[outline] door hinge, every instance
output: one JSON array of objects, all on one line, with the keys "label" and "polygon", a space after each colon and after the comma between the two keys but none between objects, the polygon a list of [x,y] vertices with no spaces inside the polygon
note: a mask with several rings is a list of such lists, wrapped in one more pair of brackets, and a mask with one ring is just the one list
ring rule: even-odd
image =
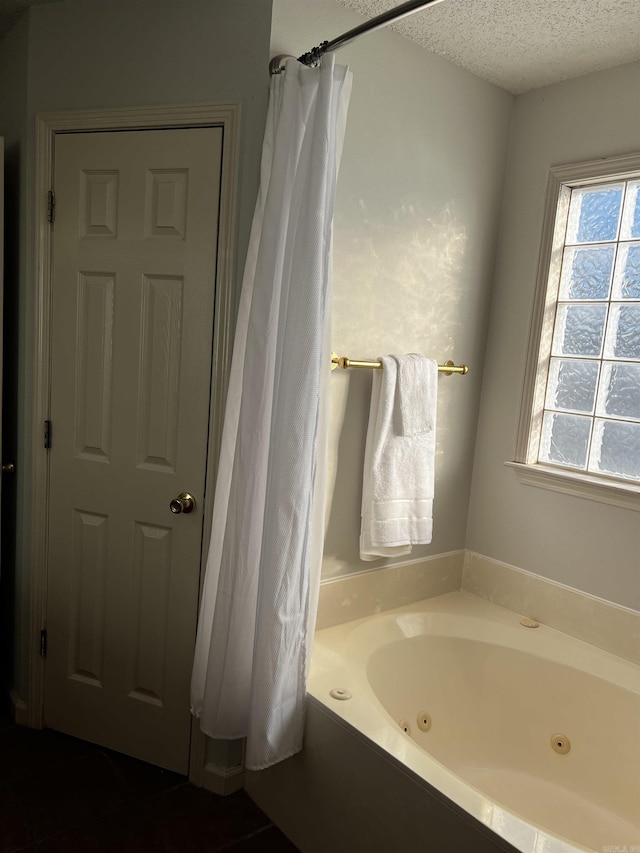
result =
[{"label": "door hinge", "polygon": [[52,425],[50,420],[44,420],[44,449],[50,449],[51,445]]},{"label": "door hinge", "polygon": [[47,652],[47,630],[42,628],[40,635],[40,655],[44,657]]},{"label": "door hinge", "polygon": [[55,219],[55,193],[51,190],[48,191],[47,212],[47,218],[50,223],[53,223]]}]

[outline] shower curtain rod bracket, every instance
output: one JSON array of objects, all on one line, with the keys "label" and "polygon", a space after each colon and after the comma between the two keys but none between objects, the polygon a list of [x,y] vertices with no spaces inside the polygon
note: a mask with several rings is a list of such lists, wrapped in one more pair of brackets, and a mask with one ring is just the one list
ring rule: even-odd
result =
[{"label": "shower curtain rod bracket", "polygon": [[287,54],[279,54],[272,58],[269,64],[269,70],[271,75],[277,75],[284,71],[287,60],[293,59],[308,67],[317,67],[327,49],[329,42],[325,41],[299,57]]},{"label": "shower curtain rod bracket", "polygon": [[[364,35],[417,12],[429,6],[443,2],[443,0],[407,0],[407,1],[371,19],[330,41],[324,41],[298,58],[299,62],[310,67],[316,67],[325,53],[337,50],[349,44]],[[280,55],[273,58],[268,66],[271,75],[283,73],[286,59],[296,57],[285,55]]]},{"label": "shower curtain rod bracket", "polygon": [[295,56],[287,54],[280,54],[275,56],[270,60],[269,67],[269,72],[271,76],[281,74],[285,69],[286,61],[290,59],[297,60]]}]

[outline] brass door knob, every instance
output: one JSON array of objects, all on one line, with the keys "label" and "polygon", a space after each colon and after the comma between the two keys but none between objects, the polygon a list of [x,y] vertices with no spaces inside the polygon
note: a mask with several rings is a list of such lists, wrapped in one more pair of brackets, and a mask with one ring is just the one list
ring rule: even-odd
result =
[{"label": "brass door knob", "polygon": [[191,494],[185,492],[180,494],[171,501],[169,506],[172,513],[177,514],[183,513],[187,514],[192,512],[196,504],[195,500]]},{"label": "brass door knob", "polygon": [[15,473],[16,467],[14,463],[5,463],[7,464],[2,464],[1,469],[3,473]]}]

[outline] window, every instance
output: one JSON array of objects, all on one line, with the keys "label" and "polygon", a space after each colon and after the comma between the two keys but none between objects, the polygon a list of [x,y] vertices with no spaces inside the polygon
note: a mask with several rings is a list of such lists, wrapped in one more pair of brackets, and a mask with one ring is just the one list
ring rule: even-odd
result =
[{"label": "window", "polygon": [[518,446],[518,461],[552,475],[556,483],[563,477],[640,493],[640,156],[551,170],[535,315],[530,345],[528,380]]}]

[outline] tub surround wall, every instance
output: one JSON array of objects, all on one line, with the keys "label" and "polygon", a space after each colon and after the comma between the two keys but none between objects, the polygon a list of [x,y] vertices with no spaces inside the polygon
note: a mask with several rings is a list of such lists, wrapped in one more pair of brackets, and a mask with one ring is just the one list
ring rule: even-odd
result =
[{"label": "tub surround wall", "polygon": [[[386,353],[420,352],[438,359],[469,363],[469,376],[440,377],[433,544],[414,548],[409,561],[463,549],[471,469],[497,232],[513,97],[388,30],[380,30],[337,52],[336,62],[350,66],[354,79],[335,204],[332,345],[339,355],[370,359]],[[332,375],[327,517],[323,578],[328,579],[385,566],[389,562],[362,563],[358,554],[362,474],[372,375],[368,370],[334,371]],[[299,55],[321,41],[332,38],[362,22],[362,17],[330,0],[274,0],[271,52]]]},{"label": "tub surround wall", "polygon": [[516,849],[480,824],[432,787],[394,760],[383,750],[332,714],[317,700],[310,698],[308,702],[305,729],[305,747],[303,752],[264,771],[245,773],[245,788],[251,797],[304,853],[325,853],[329,850],[386,853],[419,849],[431,853],[454,849],[484,853],[516,853]]},{"label": "tub surround wall", "polygon": [[415,602],[457,590],[461,588],[464,557],[463,550],[417,560],[391,565],[378,570],[357,572],[332,580],[324,581],[321,585],[316,629],[319,630]]},{"label": "tub surround wall", "polygon": [[632,610],[476,553],[466,551],[461,589],[509,609],[532,618],[546,625],[634,663],[640,664],[640,612]]},{"label": "tub surround wall", "polygon": [[330,627],[461,589],[625,659],[640,664],[640,613],[524,570],[471,551],[460,551],[423,560],[389,566],[375,571],[362,572],[322,583],[320,590],[317,630]]}]

